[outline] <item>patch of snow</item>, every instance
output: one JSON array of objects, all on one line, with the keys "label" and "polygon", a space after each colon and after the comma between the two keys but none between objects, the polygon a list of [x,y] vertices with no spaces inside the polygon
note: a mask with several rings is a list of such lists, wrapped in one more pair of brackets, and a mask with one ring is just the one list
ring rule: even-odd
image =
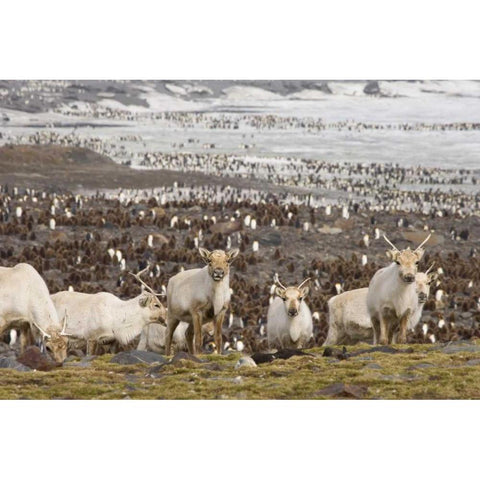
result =
[{"label": "patch of snow", "polygon": [[280,95],[261,88],[249,86],[243,86],[239,85],[237,86],[232,86],[224,89],[223,92],[228,100],[278,100],[284,98]]},{"label": "patch of snow", "polygon": [[165,88],[169,91],[175,94],[182,95],[187,95],[188,92],[187,91],[184,87],[173,84],[167,83],[166,85],[165,83]]},{"label": "patch of snow", "polygon": [[324,98],[330,94],[324,92],[320,90],[310,89],[305,89],[298,92],[293,93],[288,95],[287,98],[291,99],[306,100],[319,100],[326,99]]}]

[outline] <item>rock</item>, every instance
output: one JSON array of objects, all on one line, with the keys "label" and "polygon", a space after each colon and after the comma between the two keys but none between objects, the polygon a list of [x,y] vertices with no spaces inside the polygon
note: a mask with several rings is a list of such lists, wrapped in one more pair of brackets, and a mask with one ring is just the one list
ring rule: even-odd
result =
[{"label": "rock", "polygon": [[368,95],[377,95],[380,93],[380,89],[378,81],[369,81],[366,85],[363,90],[364,93]]},{"label": "rock", "polygon": [[0,357],[0,368],[6,368],[13,369],[19,371],[31,371],[31,368],[28,367],[17,361],[15,358],[11,357]]},{"label": "rock", "polygon": [[251,357],[256,364],[265,363],[271,362],[276,359],[283,359],[285,360],[290,358],[293,356],[314,356],[301,350],[293,349],[283,349],[273,353],[267,353],[257,352],[251,355]]},{"label": "rock", "polygon": [[313,355],[311,354],[298,349],[280,349],[282,350],[278,350],[275,354],[275,357],[279,359],[288,359],[292,357],[293,356],[309,356],[313,357]]},{"label": "rock", "polygon": [[257,352],[251,355],[251,359],[258,365],[258,364],[271,362],[276,358],[274,354],[272,353],[267,353]]},{"label": "rock", "polygon": [[42,353],[38,347],[34,346],[30,346],[25,349],[24,353],[17,358],[17,361],[26,366],[32,369],[43,371],[48,371],[62,366],[62,362],[57,362],[51,359],[49,355]]},{"label": "rock", "polygon": [[338,234],[342,232],[342,230],[341,228],[331,227],[325,225],[322,227],[317,229],[317,230],[319,233],[330,234]]},{"label": "rock", "polygon": [[480,352],[480,345],[476,345],[472,343],[464,342],[453,342],[443,347],[438,348],[444,353],[450,354],[464,352]]},{"label": "rock", "polygon": [[189,361],[197,363],[204,363],[204,360],[202,360],[195,356],[187,352],[181,351],[176,353],[169,363],[172,364],[176,365],[182,361]]},{"label": "rock", "polygon": [[110,361],[110,363],[115,363],[123,365],[128,365],[142,363],[151,364],[158,363],[163,364],[168,363],[164,356],[161,355],[154,352],[141,351],[133,350],[134,351],[121,352],[114,356]]},{"label": "rock", "polygon": [[238,221],[228,221],[226,222],[219,222],[211,226],[210,227],[210,231],[213,233],[230,234],[238,231],[241,230],[241,223]]},{"label": "rock", "polygon": [[257,367],[257,365],[253,359],[251,357],[245,356],[246,357],[241,357],[238,361],[235,366],[235,370],[236,369],[247,367],[249,368],[253,367]]},{"label": "rock", "polygon": [[467,367],[468,366],[471,366],[480,365],[480,359],[472,359],[466,362]]},{"label": "rock", "polygon": [[324,351],[322,356],[327,357],[334,357],[338,359],[339,360],[343,360],[348,359],[350,355],[347,352],[347,350],[345,346],[343,346],[342,350],[330,347],[326,347]]},{"label": "rock", "polygon": [[335,383],[324,388],[314,393],[319,396],[330,396],[348,398],[364,398],[368,391],[368,387],[359,385],[346,384],[342,383]]}]

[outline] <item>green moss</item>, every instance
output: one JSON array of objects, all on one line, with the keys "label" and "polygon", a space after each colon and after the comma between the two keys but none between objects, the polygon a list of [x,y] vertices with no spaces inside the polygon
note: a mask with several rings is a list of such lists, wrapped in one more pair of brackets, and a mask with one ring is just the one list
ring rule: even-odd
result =
[{"label": "green moss", "polygon": [[[322,357],[323,348],[310,349],[314,357],[293,357],[287,360],[279,360],[253,368],[234,369],[240,354],[202,356],[206,363],[183,361],[175,365],[164,365],[154,378],[148,374],[151,364],[119,365],[110,363],[112,355],[105,355],[94,360],[88,368],[76,367],[69,364],[50,372],[19,372],[7,369],[1,369],[0,399],[9,399],[175,399],[312,399],[333,397],[316,393],[334,383],[341,383],[369,387],[364,398],[405,399],[433,399],[480,398],[480,366],[467,365],[467,360],[480,359],[480,353],[470,353],[446,354],[429,345],[413,345],[414,352],[401,354],[367,353],[344,360]],[[364,344],[349,348],[350,353],[369,347]]]}]

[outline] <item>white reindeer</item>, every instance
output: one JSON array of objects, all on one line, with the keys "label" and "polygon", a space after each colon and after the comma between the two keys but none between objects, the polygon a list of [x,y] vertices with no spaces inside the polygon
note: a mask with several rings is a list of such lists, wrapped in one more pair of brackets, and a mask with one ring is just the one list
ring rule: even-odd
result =
[{"label": "white reindeer", "polygon": [[[323,346],[338,345],[351,345],[361,342],[373,342],[373,330],[371,321],[367,306],[367,302],[368,288],[361,288],[342,293],[331,298],[328,302],[329,315],[328,320],[329,325],[327,337]],[[417,307],[407,326],[408,330],[413,330],[419,321],[426,301],[427,301],[430,291],[430,285],[436,277],[437,273],[429,274],[431,267],[425,273],[421,272],[417,273],[415,278],[418,301]]]},{"label": "white reindeer", "polygon": [[139,277],[145,270],[134,276],[151,291],[145,292],[130,300],[122,300],[109,292],[101,292],[94,294],[88,294],[77,292],[63,291],[50,295],[59,316],[64,316],[67,320],[67,331],[77,340],[85,341],[87,345],[87,354],[97,354],[99,344],[112,343],[115,339],[120,345],[125,346],[135,338],[139,336],[144,326],[152,322],[158,322],[166,316],[165,308],[157,298],[158,294],[148,287]]},{"label": "white reindeer", "polygon": [[202,324],[213,320],[215,325],[214,337],[217,353],[222,353],[222,327],[225,314],[229,306],[231,293],[229,283],[229,273],[230,265],[240,252],[237,248],[226,252],[222,250],[215,250],[211,252],[204,248],[199,248],[199,253],[207,264],[205,267],[181,271],[170,279],[167,286],[167,325],[165,347],[165,354],[170,355],[171,343],[173,334],[180,321],[186,321],[189,325],[186,331],[186,337],[189,352],[193,354],[200,353],[202,345]]},{"label": "white reindeer", "polygon": [[[165,342],[166,326],[159,323],[149,323],[142,330],[137,348],[139,350],[151,351],[162,354],[165,354]],[[189,325],[187,322],[180,322],[174,332],[172,339],[173,343],[173,347],[175,351],[185,351],[188,349],[186,335],[186,331]],[[202,326],[202,332],[212,335],[213,333],[213,325],[211,322]]]},{"label": "white reindeer", "polygon": [[269,348],[303,348],[313,335],[313,327],[312,316],[309,308],[304,300],[309,292],[308,284],[311,279],[306,279],[297,287],[292,286],[288,287],[283,286],[278,279],[277,281],[278,285],[275,289],[276,296],[269,306],[267,314],[267,335]]},{"label": "white reindeer", "polygon": [[63,362],[67,354],[67,341],[64,324],[63,328],[49,294],[48,288],[41,276],[30,264],[20,263],[13,267],[0,267],[0,334],[7,330],[14,328],[20,330],[20,345],[22,353],[26,346],[34,342],[33,332],[38,331],[42,335],[45,347],[51,352],[56,361]]},{"label": "white reindeer", "polygon": [[367,297],[367,308],[371,319],[374,332],[374,344],[402,343],[406,343],[406,336],[407,328],[412,319],[418,304],[418,299],[415,286],[415,278],[419,262],[425,253],[422,247],[430,238],[431,234],[413,251],[409,248],[399,251],[384,235],[384,239],[392,246],[392,250],[387,251],[387,257],[393,261],[390,265],[377,271],[370,282]]}]

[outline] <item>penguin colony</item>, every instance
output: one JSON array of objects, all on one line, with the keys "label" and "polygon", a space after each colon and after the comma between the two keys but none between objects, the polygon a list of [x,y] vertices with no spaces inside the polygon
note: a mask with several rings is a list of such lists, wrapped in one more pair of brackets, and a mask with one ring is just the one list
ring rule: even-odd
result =
[{"label": "penguin colony", "polygon": [[[240,250],[230,272],[231,301],[220,331],[223,350],[254,352],[268,350],[267,312],[276,295],[277,285],[300,285],[309,277],[308,307],[311,311],[312,331],[303,347],[323,345],[328,333],[328,299],[343,292],[367,287],[375,272],[389,263],[385,256],[386,245],[382,235],[386,233],[397,249],[416,248],[430,232],[432,237],[418,268],[421,272],[434,262],[437,276],[423,309],[422,317],[415,329],[407,332],[407,342],[428,343],[480,337],[480,268],[475,240],[480,232],[478,216],[455,211],[441,216],[419,212],[375,212],[347,207],[347,214],[339,206],[315,207],[271,194],[245,200],[234,188],[178,186],[151,191],[123,190],[113,195],[76,195],[3,186],[0,190],[0,257],[3,267],[27,262],[36,269],[45,281],[51,294],[67,290],[84,293],[109,292],[124,300],[139,295],[139,284],[129,272],[138,272],[148,267],[146,282],[156,292],[166,293],[169,279],[181,271],[196,268],[203,264],[197,249],[218,250]],[[204,331],[202,349],[215,349],[214,335]],[[123,348],[136,348],[139,337]],[[8,331],[2,340],[10,342]]]}]

